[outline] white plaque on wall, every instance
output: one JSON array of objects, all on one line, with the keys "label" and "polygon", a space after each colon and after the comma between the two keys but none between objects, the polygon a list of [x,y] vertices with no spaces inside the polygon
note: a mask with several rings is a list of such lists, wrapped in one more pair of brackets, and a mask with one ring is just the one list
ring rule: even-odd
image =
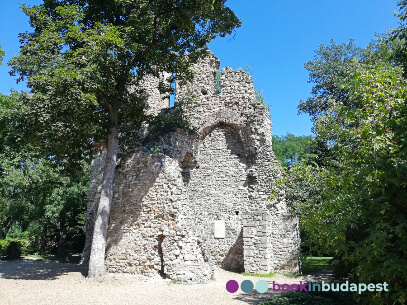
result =
[{"label": "white plaque on wall", "polygon": [[225,224],[224,220],[215,220],[214,225],[214,237],[217,238],[225,238]]}]

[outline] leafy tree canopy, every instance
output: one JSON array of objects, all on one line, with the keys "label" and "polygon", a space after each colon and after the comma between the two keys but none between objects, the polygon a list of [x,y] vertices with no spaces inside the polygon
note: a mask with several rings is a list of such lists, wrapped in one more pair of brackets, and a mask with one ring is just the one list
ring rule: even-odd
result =
[{"label": "leafy tree canopy", "polygon": [[313,115],[315,138],[322,156],[319,160],[319,166],[305,166],[296,168],[297,178],[306,180],[311,184],[318,183],[320,188],[318,200],[310,200],[300,201],[303,215],[302,221],[303,227],[322,250],[334,250],[337,261],[336,274],[360,282],[387,282],[391,290],[385,293],[367,293],[357,298],[364,304],[389,304],[405,302],[407,296],[404,288],[407,283],[405,274],[406,262],[407,215],[405,211],[406,183],[407,124],[406,117],[407,86],[402,61],[395,55],[400,53],[405,42],[398,39],[390,39],[387,34],[384,38],[379,37],[366,49],[357,48],[353,43],[340,45],[320,46],[314,60],[307,63],[306,68],[310,70],[311,81],[315,84],[312,92],[313,96],[299,105],[300,111]]},{"label": "leafy tree canopy", "polygon": [[51,158],[39,158],[40,154],[34,146],[24,143],[22,132],[27,136],[30,131],[24,129],[23,121],[15,120],[16,109],[25,103],[22,101],[28,97],[25,93],[12,92],[9,96],[0,95],[0,238],[10,237],[28,239],[30,240],[30,251],[56,254],[57,245],[61,258],[66,255],[65,247],[67,244],[69,252],[80,253],[84,238],[83,229],[83,220],[86,207],[86,193],[89,180],[89,168],[83,161],[80,168],[69,171]]},{"label": "leafy tree canopy", "polygon": [[401,40],[390,40],[390,34],[379,36],[374,40],[364,49],[356,46],[352,39],[347,43],[337,44],[332,40],[329,46],[322,45],[316,50],[314,59],[307,62],[304,66],[309,72],[310,75],[309,82],[314,84],[311,93],[313,95],[304,101],[300,101],[298,108],[300,113],[306,113],[310,115],[314,121],[328,109],[330,104],[330,100],[340,101],[347,106],[352,107],[352,100],[348,99],[348,92],[344,87],[352,78],[359,68],[359,63],[364,63],[368,65],[390,64],[394,62],[394,51],[399,49],[401,44]]},{"label": "leafy tree canopy", "polygon": [[[156,73],[160,71],[175,72],[179,78],[192,76],[187,67],[204,53],[207,43],[216,36],[223,36],[230,33],[240,22],[229,8],[224,6],[224,1],[54,1],[46,0],[43,5],[30,7],[23,4],[22,10],[30,17],[30,24],[35,32],[19,34],[23,44],[20,54],[10,61],[13,75],[19,75],[19,80],[27,79],[33,96],[24,118],[31,123],[37,137],[37,143],[42,145],[46,154],[54,155],[63,161],[70,157],[82,159],[84,152],[91,152],[94,145],[93,141],[106,138],[106,130],[110,125],[139,124],[144,106],[138,97],[128,91],[136,76],[140,77],[146,73]],[[180,56],[188,52],[189,56]]]},{"label": "leafy tree canopy", "polygon": [[283,167],[287,167],[299,162],[307,158],[307,154],[310,153],[310,147],[312,136],[296,136],[292,134],[288,133],[284,136],[273,136],[273,150],[278,160],[279,160]]}]

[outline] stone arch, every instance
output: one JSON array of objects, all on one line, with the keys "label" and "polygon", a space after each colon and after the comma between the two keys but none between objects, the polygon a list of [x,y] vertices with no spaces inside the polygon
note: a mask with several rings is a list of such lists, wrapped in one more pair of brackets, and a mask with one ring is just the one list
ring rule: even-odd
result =
[{"label": "stone arch", "polygon": [[256,157],[255,149],[255,145],[252,140],[251,131],[249,127],[240,125],[235,123],[231,120],[223,119],[225,120],[218,121],[201,129],[198,133],[199,142],[201,143],[213,130],[222,126],[226,126],[234,130],[239,137],[240,141],[242,142],[245,154],[246,162],[249,168],[253,165]]}]

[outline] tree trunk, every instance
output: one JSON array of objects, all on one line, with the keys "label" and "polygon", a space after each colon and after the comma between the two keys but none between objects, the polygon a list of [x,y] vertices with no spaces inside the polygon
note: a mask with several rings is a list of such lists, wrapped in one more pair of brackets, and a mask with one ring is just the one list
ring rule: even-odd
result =
[{"label": "tree trunk", "polygon": [[6,238],[9,231],[11,227],[12,223],[11,218],[9,217],[7,217],[6,221],[6,225],[4,227],[3,236],[0,235],[1,239],[5,239]]},{"label": "tree trunk", "polygon": [[60,213],[60,233],[58,247],[58,257],[62,259],[65,258],[65,250],[66,230],[66,225],[65,221],[66,217],[65,209],[62,209]]},{"label": "tree trunk", "polygon": [[48,238],[47,235],[48,228],[47,223],[48,225],[46,218],[44,221],[43,231],[42,229],[42,235],[40,239],[40,252],[45,253],[47,245]]},{"label": "tree trunk", "polygon": [[110,107],[109,116],[111,125],[108,132],[108,142],[107,153],[102,182],[102,188],[94,228],[88,272],[89,277],[101,277],[105,272],[105,255],[107,232],[108,223],[113,192],[113,183],[117,158],[119,141],[118,138],[118,119],[119,105],[114,105],[117,107]]}]

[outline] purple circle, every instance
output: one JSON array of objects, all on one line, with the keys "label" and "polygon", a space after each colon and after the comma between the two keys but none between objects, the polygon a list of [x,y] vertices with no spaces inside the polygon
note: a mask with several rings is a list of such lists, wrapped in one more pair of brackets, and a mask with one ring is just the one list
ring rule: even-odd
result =
[{"label": "purple circle", "polygon": [[239,290],[239,285],[237,281],[233,280],[229,280],[226,284],[226,290],[230,293],[234,293]]}]

